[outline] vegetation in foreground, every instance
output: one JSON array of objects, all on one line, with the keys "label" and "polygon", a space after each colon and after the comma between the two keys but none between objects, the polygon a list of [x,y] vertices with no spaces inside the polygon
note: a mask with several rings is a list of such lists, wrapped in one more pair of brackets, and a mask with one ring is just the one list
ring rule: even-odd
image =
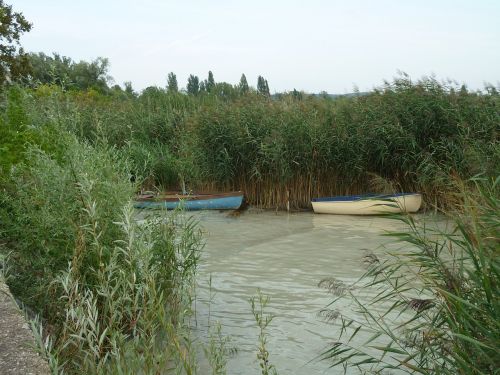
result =
[{"label": "vegetation in foreground", "polygon": [[[335,299],[349,298],[352,302],[352,311],[335,311],[335,301],[328,315],[340,321],[340,335],[329,350],[322,355],[333,365],[359,369],[360,372],[375,373],[396,369],[410,374],[497,374],[500,368],[500,230],[499,211],[500,176],[494,180],[474,179],[475,190],[462,190],[464,204],[459,212],[449,213],[453,227],[442,229],[426,222],[421,223],[411,216],[401,217],[409,231],[389,234],[401,240],[405,246],[390,254],[391,258],[382,261],[373,255],[367,256],[369,270],[355,285],[345,286],[338,280],[330,280],[324,283],[339,296]],[[357,334],[364,331],[373,333],[368,341],[360,343]],[[373,298],[368,299],[362,291],[371,290]]]},{"label": "vegetation in foreground", "polygon": [[[499,368],[498,317],[498,179],[491,183],[468,183],[459,195],[456,184],[480,173],[488,182],[496,177],[500,163],[498,90],[488,85],[483,92],[469,92],[465,87],[428,78],[414,82],[405,74],[367,94],[336,98],[293,92],[270,96],[269,83],[261,76],[254,90],[243,74],[238,86],[216,81],[211,71],[206,81],[190,75],[186,91],[179,90],[176,75],[169,73],[167,88],[151,87],[137,94],[129,83],[110,87],[107,59],[79,63],[60,55],[27,54],[19,46],[19,36],[32,28],[27,19],[0,0],[2,23],[10,26],[0,29],[0,251],[8,256],[5,271],[11,289],[30,311],[41,316],[38,339],[54,373],[196,373],[196,363],[187,323],[190,313],[191,289],[201,243],[195,225],[176,216],[136,223],[128,202],[139,188],[176,188],[185,180],[192,189],[244,190],[252,204],[271,208],[308,207],[312,196],[360,193],[378,188],[372,182],[385,181],[393,189],[422,192],[428,206],[458,211],[455,231],[433,233],[410,218],[405,218],[412,232],[399,235],[412,247],[389,263],[372,258],[372,268],[359,285],[382,289],[372,305],[384,303],[389,307],[383,315],[375,315],[351,289],[345,289],[366,319],[359,323],[343,316],[339,341],[324,355],[338,364],[375,372],[396,367],[411,373],[494,373]],[[264,296],[253,310],[260,331],[258,356],[263,373],[275,372],[268,360],[265,329],[269,321],[263,314]],[[219,329],[207,351],[213,373],[225,373],[224,342]],[[353,344],[360,329],[371,329],[375,333],[367,351]],[[395,315],[410,318],[394,327]]]},{"label": "vegetation in foreground", "polygon": [[81,144],[68,135],[70,146],[63,151],[63,162],[58,162],[37,147],[29,147],[25,162],[12,170],[8,194],[2,194],[2,250],[8,252],[6,276],[13,293],[33,312],[40,315],[43,328],[38,328],[40,343],[54,373],[155,373],[166,368],[177,369],[194,367],[189,348],[190,342],[188,324],[194,278],[201,240],[195,224],[176,215],[138,221],[128,202],[134,189],[126,172],[126,163],[119,160],[110,149]]}]

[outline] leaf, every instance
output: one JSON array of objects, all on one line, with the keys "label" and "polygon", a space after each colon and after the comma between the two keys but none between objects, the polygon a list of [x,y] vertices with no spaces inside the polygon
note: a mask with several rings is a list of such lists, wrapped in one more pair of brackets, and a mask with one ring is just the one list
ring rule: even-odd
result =
[{"label": "leaf", "polygon": [[369,346],[371,347],[378,350],[385,352],[387,352],[399,354],[408,354],[407,352],[399,349],[394,348],[387,346],[386,347],[380,346]]},{"label": "leaf", "polygon": [[458,333],[452,333],[453,336],[465,341],[472,343],[472,344],[480,346],[487,349],[494,350],[496,349],[486,345],[483,343],[468,336],[463,335]]}]

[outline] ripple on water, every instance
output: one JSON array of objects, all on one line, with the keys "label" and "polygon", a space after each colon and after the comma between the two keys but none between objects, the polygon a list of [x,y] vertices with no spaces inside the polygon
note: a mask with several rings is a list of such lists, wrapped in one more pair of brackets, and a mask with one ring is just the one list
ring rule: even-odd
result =
[{"label": "ripple on water", "polygon": [[[360,217],[325,215],[315,215],[311,213],[290,214],[270,212],[249,211],[236,218],[228,218],[226,213],[212,212],[194,213],[206,234],[206,244],[200,264],[196,305],[198,326],[196,334],[206,338],[209,313],[211,322],[218,321],[222,324],[224,334],[232,337],[232,345],[238,348],[238,352],[228,360],[228,374],[260,374],[256,356],[258,330],[252,315],[249,301],[259,287],[271,299],[267,311],[275,316],[268,330],[268,349],[270,353],[270,360],[282,374],[308,374],[337,373],[328,368],[328,363],[318,361],[317,357],[336,336],[337,332],[334,326],[325,322],[317,313],[332,301],[333,297],[327,290],[317,287],[322,278],[334,277],[348,284],[354,282],[364,271],[362,260],[367,250],[380,251],[380,247],[392,239],[380,235],[394,229],[398,222],[380,217]],[[210,274],[212,278],[211,290],[208,285]],[[212,303],[208,309],[209,299]]]}]

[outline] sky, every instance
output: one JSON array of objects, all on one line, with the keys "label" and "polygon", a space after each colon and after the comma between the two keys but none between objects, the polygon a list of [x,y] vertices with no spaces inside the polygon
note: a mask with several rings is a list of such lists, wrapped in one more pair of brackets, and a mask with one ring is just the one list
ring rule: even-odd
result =
[{"label": "sky", "polygon": [[216,80],[237,83],[244,72],[250,85],[256,86],[257,77],[262,74],[268,81],[272,93],[296,89],[311,92],[348,93],[354,90],[367,91],[398,75],[399,71],[406,72],[414,79],[432,75],[441,80],[452,79],[475,90],[483,88],[485,83],[500,85],[500,0],[407,0],[328,0],[289,1],[169,0],[143,0],[139,1],[117,0],[5,0],[34,24],[32,31],[22,36],[21,43],[30,52],[59,53],[78,61],[106,57],[110,59],[110,74],[118,85],[130,80],[137,91],[153,85],[165,86],[168,72],[176,73],[180,87],[185,87],[189,74],[196,74],[203,80],[211,69]]}]

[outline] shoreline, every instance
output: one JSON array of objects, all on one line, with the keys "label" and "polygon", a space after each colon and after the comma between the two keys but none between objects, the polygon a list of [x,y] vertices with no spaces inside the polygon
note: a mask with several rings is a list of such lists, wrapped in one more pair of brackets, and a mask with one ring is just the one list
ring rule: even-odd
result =
[{"label": "shoreline", "polygon": [[34,336],[22,311],[17,304],[2,276],[0,276],[0,373],[7,375],[12,374],[41,375],[49,375],[50,371],[48,363],[37,353]]}]

